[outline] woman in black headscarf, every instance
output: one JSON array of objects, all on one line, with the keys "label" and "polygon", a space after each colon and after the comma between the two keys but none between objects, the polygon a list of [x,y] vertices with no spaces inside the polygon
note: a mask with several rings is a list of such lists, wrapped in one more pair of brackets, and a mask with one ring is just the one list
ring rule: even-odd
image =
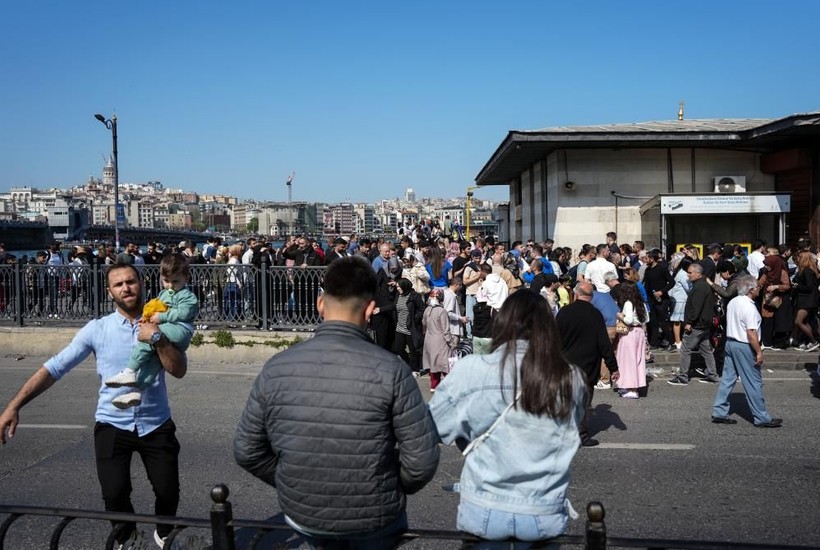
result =
[{"label": "woman in black headscarf", "polygon": [[790,297],[791,286],[788,273],[788,269],[784,261],[778,254],[776,249],[770,249],[770,253],[764,259],[765,270],[758,279],[759,295],[762,296],[761,303],[761,344],[764,349],[781,349],[782,345],[776,348],[775,344],[786,338],[792,329],[793,318]]}]

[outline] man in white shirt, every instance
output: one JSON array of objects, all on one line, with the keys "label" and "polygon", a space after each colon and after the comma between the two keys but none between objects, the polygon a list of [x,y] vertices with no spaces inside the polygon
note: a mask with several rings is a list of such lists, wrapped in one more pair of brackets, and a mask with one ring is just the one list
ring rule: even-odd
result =
[{"label": "man in white shirt", "polygon": [[747,259],[748,261],[747,271],[757,279],[760,275],[760,271],[764,266],[763,261],[765,257],[765,253],[767,248],[767,242],[758,238],[753,244],[753,251],[749,254]]},{"label": "man in white shirt", "polygon": [[741,275],[736,281],[738,296],[729,303],[727,311],[727,324],[724,368],[713,406],[712,422],[719,424],[737,424],[736,420],[729,417],[730,410],[729,397],[739,377],[756,427],[774,428],[782,426],[782,419],[771,417],[766,408],[762,388],[762,377],[760,371],[764,358],[760,342],[761,316],[754,301],[758,293],[757,278],[750,275]]},{"label": "man in white shirt", "polygon": [[606,283],[604,277],[606,273],[612,272],[616,271],[615,266],[609,260],[610,253],[609,246],[605,244],[599,244],[597,247],[597,257],[587,265],[584,274],[585,279],[591,282],[595,285],[596,291],[606,293],[610,293],[610,287]]}]

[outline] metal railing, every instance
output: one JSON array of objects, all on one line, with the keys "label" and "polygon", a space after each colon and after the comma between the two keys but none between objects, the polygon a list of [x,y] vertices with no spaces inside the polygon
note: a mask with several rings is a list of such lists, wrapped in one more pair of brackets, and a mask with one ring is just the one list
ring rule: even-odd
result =
[{"label": "metal railing", "polygon": [[[175,526],[166,538],[164,548],[180,547],[181,535],[185,529],[209,530],[211,538],[206,547],[215,550],[238,550],[236,530],[241,529],[253,532],[245,547],[249,550],[272,547],[260,545],[269,533],[284,532],[289,536],[295,534],[294,530],[284,522],[265,520],[245,520],[233,518],[232,504],[228,501],[229,489],[220,483],[211,490],[212,503],[208,519],[158,516],[85,510],[6,505],[0,505],[0,515],[7,516],[0,525],[0,550],[16,548],[9,543],[13,541],[12,527],[17,520],[26,516],[63,518],[52,530],[48,548],[58,550],[65,531],[70,524],[78,519],[111,522],[103,548],[111,550],[117,546],[117,541],[132,525],[162,523]],[[665,539],[608,537],[604,509],[602,503],[593,501],[586,506],[587,518],[584,535],[565,535],[534,543],[533,548],[545,548],[555,544],[575,546],[591,550],[603,550],[609,547],[660,549],[707,550],[739,549],[754,550],[808,550],[817,546],[745,543],[726,541],[710,541]],[[410,529],[400,535],[400,544],[429,540],[460,542],[462,548],[469,548],[482,540],[464,532],[445,530],[422,530]]]},{"label": "metal railing", "polygon": [[[264,264],[260,267],[244,264],[191,264],[189,288],[199,299],[199,314],[194,324],[211,328],[250,328],[268,330],[312,330],[321,322],[315,304],[320,291],[325,267],[283,267]],[[0,265],[0,324],[14,324],[20,326],[63,325],[81,324],[112,312],[114,305],[106,289],[106,274],[110,266],[95,264],[81,266],[73,265],[51,266],[42,264]],[[136,266],[142,276],[146,300],[157,296],[162,289],[158,265]]]}]

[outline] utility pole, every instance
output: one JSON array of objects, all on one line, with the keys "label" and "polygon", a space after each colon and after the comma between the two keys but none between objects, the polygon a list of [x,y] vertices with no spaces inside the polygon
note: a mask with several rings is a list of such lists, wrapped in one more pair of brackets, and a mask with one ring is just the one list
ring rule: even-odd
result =
[{"label": "utility pole", "polygon": [[473,195],[473,191],[479,188],[481,186],[467,186],[466,207],[466,232],[465,236],[466,240],[470,241],[471,210],[471,200]]},{"label": "utility pole", "polygon": [[288,209],[289,227],[288,234],[293,234],[293,224],[294,226],[292,207],[292,183],[295,177],[295,171],[288,176],[286,183],[288,192]]}]

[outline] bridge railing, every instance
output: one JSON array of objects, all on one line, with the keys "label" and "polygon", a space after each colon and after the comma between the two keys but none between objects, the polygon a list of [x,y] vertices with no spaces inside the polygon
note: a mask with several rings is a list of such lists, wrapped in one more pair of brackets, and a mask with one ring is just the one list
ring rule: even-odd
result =
[{"label": "bridge railing", "polygon": [[[173,529],[165,539],[164,548],[228,550],[237,550],[242,543],[249,550],[266,548],[293,547],[291,539],[296,533],[286,522],[269,520],[246,520],[234,518],[227,486],[220,484],[211,490],[212,505],[207,519],[159,516],[84,510],[7,505],[0,505],[0,516],[6,516],[0,524],[0,550],[22,547],[36,543],[30,539],[41,535],[49,540],[48,549],[58,550],[62,541],[67,549],[77,544],[77,537],[93,538],[95,532],[105,538],[104,545],[86,540],[85,543],[110,550],[118,546],[117,539],[121,539],[134,524],[173,524]],[[583,535],[565,535],[534,543],[531,548],[554,548],[558,545],[595,550],[603,550],[607,548],[629,548],[703,550],[743,549],[748,550],[807,550],[817,546],[809,546],[681,539],[664,539],[609,537],[605,521],[605,511],[602,503],[593,501],[586,506],[587,518]],[[470,548],[484,541],[474,536],[460,531],[411,529],[400,535],[400,545],[411,547],[416,542],[438,541],[438,546],[447,542],[458,543],[460,548]],[[49,535],[44,523],[23,533],[17,533],[14,528],[17,521],[23,517],[46,518],[61,518]],[[111,524],[107,531],[86,529],[79,533],[66,532],[75,520],[89,520]],[[185,536],[193,530],[197,533],[193,538]],[[36,548],[45,548],[46,545],[37,541]],[[273,533],[282,533],[279,537],[267,537]],[[268,538],[281,539],[272,542]],[[288,539],[287,546],[282,538]]]},{"label": "bridge railing", "polygon": [[[316,306],[316,299],[320,293],[324,267],[283,267],[264,264],[260,267],[244,264],[204,264],[191,266],[189,288],[199,298],[199,314],[193,324],[210,328],[242,328],[268,330],[314,330],[320,321]],[[0,324],[12,324],[20,326],[63,325],[79,325],[114,311],[114,304],[106,289],[106,276],[109,266],[97,263],[89,265],[71,265],[51,266],[42,264],[0,265]],[[157,296],[163,288],[158,265],[136,266],[142,278],[146,300]]]}]

